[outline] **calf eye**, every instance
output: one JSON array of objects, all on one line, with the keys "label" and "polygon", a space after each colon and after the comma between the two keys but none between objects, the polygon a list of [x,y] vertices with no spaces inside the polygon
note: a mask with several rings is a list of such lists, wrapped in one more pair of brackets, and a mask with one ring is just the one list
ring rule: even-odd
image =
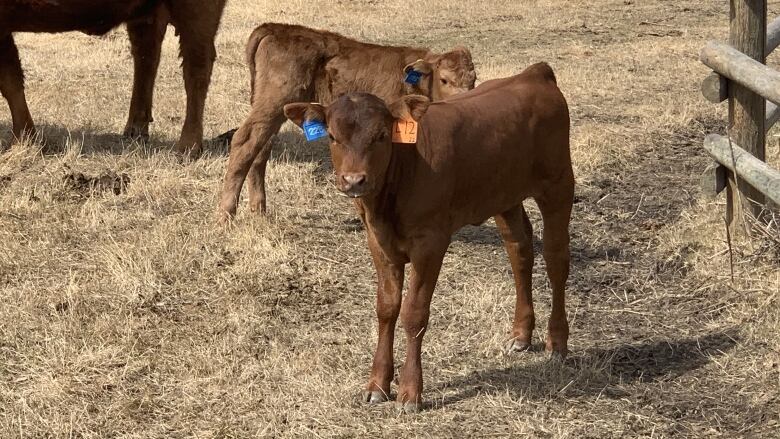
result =
[{"label": "calf eye", "polygon": [[387,134],[386,132],[382,132],[376,137],[376,141],[379,142],[385,141],[387,138]]},{"label": "calf eye", "polygon": [[447,85],[448,83],[449,82],[445,79],[440,79],[440,80],[443,85]]},{"label": "calf eye", "polygon": [[331,133],[328,133],[329,138],[331,141],[335,141],[335,139]]}]

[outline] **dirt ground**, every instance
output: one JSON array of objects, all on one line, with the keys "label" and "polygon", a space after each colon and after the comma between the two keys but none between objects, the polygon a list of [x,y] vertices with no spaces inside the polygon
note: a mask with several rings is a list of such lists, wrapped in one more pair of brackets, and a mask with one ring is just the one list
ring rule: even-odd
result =
[{"label": "dirt ground", "polygon": [[[121,139],[130,93],[132,63],[123,28],[99,39],[80,35],[18,35],[32,113],[46,141],[12,147],[0,155],[0,438],[356,437],[777,437],[780,426],[780,246],[776,227],[735,241],[730,253],[723,223],[724,198],[706,198],[698,181],[709,160],[700,145],[705,133],[725,133],[726,108],[705,102],[698,87],[707,70],[697,59],[704,42],[727,37],[728,2],[639,0],[426,1],[229,0],[218,40],[218,58],[207,105],[205,131],[210,139],[237,125],[248,111],[248,77],[241,53],[252,27],[266,21],[292,22],[329,29],[374,42],[430,46],[441,51],[462,43],[472,48],[480,80],[513,74],[535,61],[549,61],[571,106],[577,194],[572,227],[572,269],[568,289],[571,356],[563,363],[549,361],[541,349],[551,301],[542,258],[537,256],[534,279],[537,316],[536,351],[508,357],[500,350],[510,328],[514,297],[510,267],[493,222],[461,230],[453,241],[438,284],[423,352],[426,409],[418,415],[401,415],[391,403],[367,408],[357,398],[366,380],[375,343],[374,278],[364,234],[350,203],[334,193],[326,145],[305,143],[297,127],[284,126],[269,169],[269,216],[255,218],[243,204],[233,228],[217,227],[214,213],[226,159],[224,146],[212,141],[204,158],[182,165],[171,149],[183,121],[184,95],[174,30],[169,29],[157,84],[151,142],[141,145]],[[766,155],[775,166],[780,166],[779,138],[771,134]],[[0,139],[10,136],[10,113],[0,102]],[[541,226],[534,204],[529,203],[538,246]],[[397,367],[404,357],[401,331],[396,342]],[[780,13],[780,2],[772,1],[772,17]]]}]

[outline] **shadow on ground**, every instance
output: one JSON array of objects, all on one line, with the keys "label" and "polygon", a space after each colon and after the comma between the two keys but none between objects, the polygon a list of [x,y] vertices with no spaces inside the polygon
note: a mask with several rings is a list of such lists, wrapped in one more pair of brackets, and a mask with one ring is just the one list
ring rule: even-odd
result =
[{"label": "shadow on ground", "polygon": [[[713,361],[711,357],[717,357],[734,348],[738,342],[737,331],[730,329],[697,337],[678,340],[647,341],[634,344],[625,344],[610,348],[590,348],[579,354],[571,354],[565,362],[548,361],[518,364],[513,366],[476,371],[468,375],[447,382],[434,389],[440,392],[454,393],[434,402],[434,407],[444,407],[486,393],[503,393],[508,392],[514,396],[538,399],[549,398],[564,391],[567,396],[593,398],[621,398],[629,395],[623,386],[638,383],[650,383],[675,380],[682,375],[701,368]],[[540,350],[541,346],[536,346],[534,350]]]},{"label": "shadow on ground", "polygon": [[[48,155],[62,154],[67,149],[67,145],[71,143],[81,144],[83,153],[108,153],[120,155],[125,153],[129,150],[142,149],[150,153],[164,152],[174,150],[175,139],[153,135],[148,140],[132,139],[118,133],[106,132],[105,128],[88,125],[73,128],[56,124],[36,124],[37,135],[43,146],[43,152]],[[0,142],[5,150],[10,143],[11,135],[11,127],[8,123],[0,122]],[[203,150],[210,150],[210,144],[205,144]]]}]

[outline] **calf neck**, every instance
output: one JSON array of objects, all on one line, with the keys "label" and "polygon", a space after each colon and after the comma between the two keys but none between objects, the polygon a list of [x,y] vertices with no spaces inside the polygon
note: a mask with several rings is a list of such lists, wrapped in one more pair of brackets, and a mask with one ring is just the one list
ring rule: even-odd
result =
[{"label": "calf neck", "polygon": [[[548,64],[535,64],[517,76],[486,82],[473,90],[446,101],[431,104],[424,96],[407,96],[389,105],[371,94],[347,94],[327,107],[317,104],[293,104],[285,107],[285,115],[299,125],[311,120],[324,121],[332,140],[330,146],[338,189],[354,199],[354,203],[366,226],[369,248],[379,277],[376,307],[379,325],[378,344],[364,398],[366,402],[387,401],[393,372],[393,338],[396,321],[400,314],[406,336],[407,348],[397,398],[407,412],[419,409],[422,389],[421,344],[428,325],[431,298],[451,235],[461,227],[494,218],[511,261],[516,291],[515,317],[507,347],[511,353],[529,349],[535,322],[531,291],[531,275],[533,262],[532,227],[522,203],[527,198],[534,198],[541,212],[544,226],[543,238],[546,266],[552,289],[552,308],[545,349],[561,357],[567,354],[568,325],[565,313],[564,290],[569,268],[569,222],[573,200],[574,182],[569,149],[569,117],[567,105]],[[391,143],[394,120],[411,118],[419,122],[416,144]],[[405,264],[412,263],[407,297],[401,298]]]}]

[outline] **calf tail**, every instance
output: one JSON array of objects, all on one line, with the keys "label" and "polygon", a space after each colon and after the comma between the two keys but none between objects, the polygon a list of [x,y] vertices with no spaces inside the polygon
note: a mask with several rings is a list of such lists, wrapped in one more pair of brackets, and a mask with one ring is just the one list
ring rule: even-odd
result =
[{"label": "calf tail", "polygon": [[272,34],[272,30],[268,24],[263,24],[254,29],[247,42],[245,50],[245,56],[246,62],[249,68],[250,76],[250,104],[253,104],[255,84],[255,77],[256,73],[255,58],[256,52],[262,40],[267,36]]}]

